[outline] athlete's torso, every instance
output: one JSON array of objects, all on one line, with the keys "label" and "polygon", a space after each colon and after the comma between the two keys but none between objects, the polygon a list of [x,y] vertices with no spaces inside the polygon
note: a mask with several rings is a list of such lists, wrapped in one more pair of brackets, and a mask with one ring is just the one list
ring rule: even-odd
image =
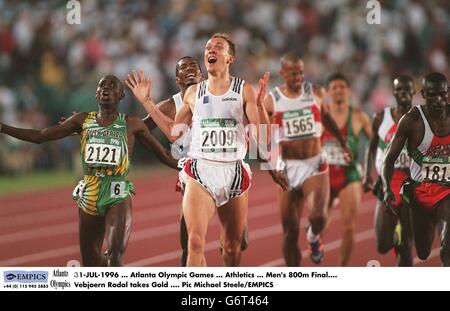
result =
[{"label": "athlete's torso", "polygon": [[[384,109],[383,118],[377,133],[379,138],[376,156],[375,165],[377,172],[381,177],[382,174],[382,165],[388,146],[392,139],[397,129],[398,124],[394,120],[392,113],[392,108],[388,107]],[[396,160],[394,166],[395,169],[403,170],[407,171],[409,169],[410,161],[407,150],[406,145],[405,145],[402,150],[400,154]]]},{"label": "athlete's torso", "polygon": [[321,112],[321,108],[313,91],[313,85],[309,82],[305,82],[302,86],[301,94],[296,98],[289,98],[276,86],[270,93],[273,103],[275,123],[279,125],[279,138],[282,158],[287,159],[303,159],[313,157],[321,152],[321,146],[320,137],[322,133]]},{"label": "athlete's torso", "polygon": [[422,182],[423,181],[434,183],[441,183],[450,186],[450,135],[440,136],[436,136],[433,132],[428,121],[423,112],[422,106],[417,106],[421,118],[424,126],[424,134],[421,143],[415,148],[410,151],[411,161],[410,166],[411,178],[416,181]]},{"label": "athlete's torso", "polygon": [[126,176],[128,172],[130,163],[129,159],[126,115],[120,113],[113,123],[106,127],[100,126],[97,122],[97,112],[89,112],[83,124],[81,135],[81,156],[83,171],[84,175],[97,176],[101,177],[106,176]]},{"label": "athlete's torso", "polygon": [[[323,147],[327,154],[327,161],[330,165],[341,166],[347,166],[350,164],[345,161],[344,153],[342,148],[337,140],[329,131],[325,130],[322,137],[323,141]],[[353,108],[349,107],[346,121],[344,126],[340,128],[341,134],[345,140],[352,153],[354,159],[352,164],[357,160],[358,156],[358,144],[359,142],[358,135],[356,135],[354,131],[352,118],[353,112]]]},{"label": "athlete's torso", "polygon": [[193,112],[192,123],[192,136],[191,145],[189,156],[193,158],[204,159],[215,161],[230,162],[244,159],[247,147],[244,123],[243,94],[245,81],[237,77],[233,77],[229,89],[222,95],[216,96],[210,93],[208,86],[208,80],[204,80],[197,85],[196,100]]}]

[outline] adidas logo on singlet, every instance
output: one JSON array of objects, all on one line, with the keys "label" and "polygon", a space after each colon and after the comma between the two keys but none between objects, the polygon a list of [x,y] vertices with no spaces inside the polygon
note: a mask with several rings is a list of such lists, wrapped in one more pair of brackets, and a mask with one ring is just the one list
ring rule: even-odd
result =
[{"label": "adidas logo on singlet", "polygon": [[222,101],[237,101],[237,98],[233,97],[229,97],[225,98],[222,98]]}]

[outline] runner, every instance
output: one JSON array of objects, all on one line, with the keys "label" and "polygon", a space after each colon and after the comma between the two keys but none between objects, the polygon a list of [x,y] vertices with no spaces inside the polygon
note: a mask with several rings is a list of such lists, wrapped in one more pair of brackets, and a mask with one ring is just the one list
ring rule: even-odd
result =
[{"label": "runner", "polygon": [[[79,183],[73,192],[73,196],[79,207],[79,234],[82,262],[84,266],[122,266],[124,254],[129,240],[131,227],[131,196],[134,192],[134,185],[127,179],[130,163],[129,157],[133,150],[135,139],[139,140],[147,149],[153,150],[159,159],[167,165],[176,168],[177,163],[150,133],[142,120],[136,117],[127,116],[118,112],[118,104],[125,96],[123,86],[117,77],[109,75],[102,78],[99,82],[96,93],[99,111],[87,113],[83,112],[77,113],[58,125],[41,130],[23,129],[13,127],[0,123],[0,132],[19,139],[35,143],[41,143],[66,137],[77,132],[81,138],[81,154],[84,177]],[[101,255],[101,249],[105,235],[105,231],[108,249],[106,258]]]},{"label": "runner", "polygon": [[272,122],[280,126],[280,143],[281,157],[278,162],[278,170],[285,173],[289,181],[289,191],[278,190],[278,198],[284,235],[283,246],[283,255],[287,266],[300,266],[301,254],[298,244],[299,229],[300,225],[299,221],[304,207],[308,210],[308,217],[310,225],[307,229],[307,239],[310,245],[310,259],[317,264],[323,260],[323,247],[320,237],[320,233],[324,228],[327,221],[327,208],[329,197],[329,178],[328,167],[321,143],[322,125],[330,131],[337,139],[344,152],[347,161],[351,161],[351,154],[335,122],[331,117],[326,106],[322,104],[323,94],[323,89],[304,80],[304,63],[300,57],[292,53],[281,56],[281,67],[280,74],[285,83],[281,86],[274,88],[264,102],[267,111],[272,118]]},{"label": "runner", "polygon": [[208,79],[194,86],[189,87],[185,95],[182,107],[176,116],[174,121],[162,114],[156,107],[151,99],[150,82],[141,71],[141,76],[129,77],[127,83],[146,110],[170,140],[175,141],[180,135],[179,131],[192,123],[192,143],[188,158],[179,177],[186,185],[183,201],[183,208],[189,235],[187,266],[206,266],[206,260],[204,252],[206,231],[216,209],[224,232],[223,260],[226,266],[238,266],[241,258],[241,245],[245,225],[247,221],[248,196],[251,174],[249,167],[243,160],[246,153],[246,135],[244,127],[244,115],[250,123],[259,129],[259,119],[267,120],[268,118],[262,103],[268,78],[268,73],[260,82],[260,90],[257,96],[252,86],[241,79],[230,75],[229,70],[235,58],[235,45],[226,34],[214,34],[207,43],[204,54],[205,66],[208,72]]},{"label": "runner", "polygon": [[[395,214],[384,208],[383,203],[384,194],[383,193],[381,177],[382,164],[388,145],[395,133],[400,119],[411,109],[413,96],[415,92],[413,78],[402,75],[397,77],[393,81],[393,93],[396,100],[396,107],[388,107],[375,115],[373,122],[373,130],[374,134],[371,141],[367,159],[366,160],[366,172],[363,186],[365,192],[372,190],[377,198],[377,202],[375,214],[375,227],[377,250],[382,254],[386,254],[389,250],[394,249],[398,258],[398,266],[412,266],[412,256],[411,252],[412,240],[412,236],[410,220],[410,213],[408,205],[402,202],[400,195],[400,188],[402,184],[409,176],[409,168],[410,162],[406,146],[404,146],[399,156],[395,162],[392,180],[392,189],[395,196],[395,203],[392,207],[396,210]],[[379,177],[374,188],[371,173],[374,163]]]},{"label": "runner", "polygon": [[370,120],[367,114],[361,110],[351,107],[349,102],[349,98],[351,90],[347,79],[342,73],[334,73],[327,78],[326,85],[331,102],[329,106],[330,113],[332,117],[336,122],[352,153],[354,160],[350,163],[346,163],[343,151],[335,137],[328,130],[324,131],[323,136],[324,149],[327,153],[327,160],[329,164],[330,184],[330,197],[329,206],[331,207],[335,199],[339,199],[342,214],[343,232],[340,254],[338,261],[338,266],[346,266],[349,261],[354,242],[354,237],[356,226],[357,212],[361,203],[362,189],[360,168],[358,167],[357,158],[359,143],[359,137],[362,131],[369,140],[371,138],[372,132]]},{"label": "runner", "polygon": [[393,191],[393,178],[395,162],[400,155],[405,144],[411,159],[410,164],[410,177],[403,182],[401,189],[402,198],[411,208],[412,229],[418,257],[423,260],[427,259],[430,254],[435,232],[436,225],[442,225],[441,236],[441,248],[440,252],[442,264],[450,267],[450,232],[448,228],[448,223],[450,216],[450,117],[448,99],[448,81],[444,75],[435,72],[426,75],[422,82],[422,88],[421,93],[425,101],[425,105],[414,107],[400,120],[396,131],[383,162],[382,175],[384,198],[384,204],[392,213],[396,214],[395,203],[395,195]]}]

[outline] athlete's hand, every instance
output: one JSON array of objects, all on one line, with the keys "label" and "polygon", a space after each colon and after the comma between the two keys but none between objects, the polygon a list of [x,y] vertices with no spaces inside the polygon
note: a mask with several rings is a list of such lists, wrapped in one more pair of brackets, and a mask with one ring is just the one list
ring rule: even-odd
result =
[{"label": "athlete's hand", "polygon": [[387,212],[395,216],[398,216],[397,212],[394,207],[395,205],[395,196],[391,189],[386,189],[385,187],[384,192],[384,196],[383,203],[385,208]]},{"label": "athlete's hand", "polygon": [[265,98],[267,85],[270,75],[270,73],[269,72],[265,72],[265,73],[261,79],[259,79],[259,89],[256,98],[256,102],[257,106],[262,106]]},{"label": "athlete's hand", "polygon": [[374,187],[373,181],[371,176],[365,176],[363,182],[363,191],[366,192],[373,191]]},{"label": "athlete's hand", "polygon": [[276,170],[270,170],[268,171],[272,178],[283,190],[283,191],[287,191],[288,189],[288,181],[284,171]]},{"label": "athlete's hand", "polygon": [[143,70],[139,70],[139,75],[136,70],[132,70],[132,77],[129,73],[127,76],[129,78],[125,80],[125,84],[130,88],[135,96],[141,104],[145,103],[147,99],[151,99],[151,82],[150,78],[145,77]]}]

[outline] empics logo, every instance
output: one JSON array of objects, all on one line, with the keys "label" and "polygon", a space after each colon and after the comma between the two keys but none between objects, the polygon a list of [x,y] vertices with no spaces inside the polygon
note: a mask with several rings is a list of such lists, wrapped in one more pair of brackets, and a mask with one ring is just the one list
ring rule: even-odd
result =
[{"label": "empics logo", "polygon": [[23,283],[47,283],[48,281],[48,272],[46,271],[4,271],[4,282],[7,283],[12,283],[16,282]]}]

